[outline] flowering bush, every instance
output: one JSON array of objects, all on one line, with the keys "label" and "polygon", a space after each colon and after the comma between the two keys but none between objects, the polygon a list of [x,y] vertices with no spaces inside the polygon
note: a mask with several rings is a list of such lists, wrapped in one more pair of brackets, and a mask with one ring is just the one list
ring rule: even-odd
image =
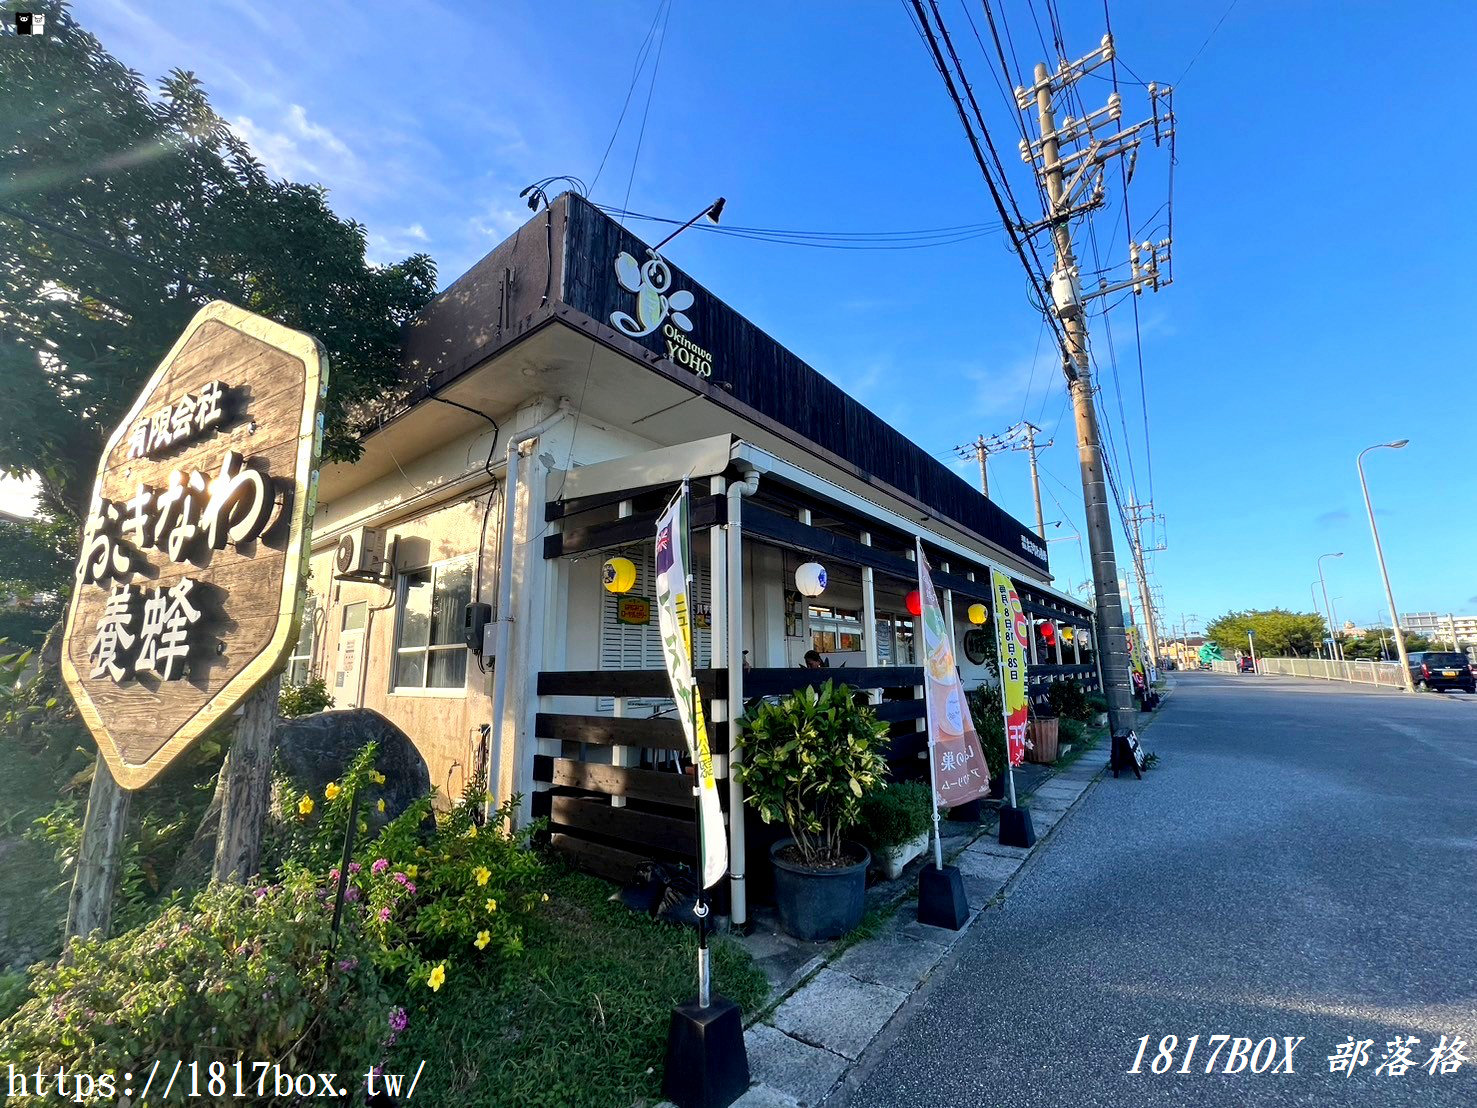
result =
[{"label": "flowering bush", "polygon": [[319,1067],[353,1074],[378,1061],[395,1024],[395,1010],[383,988],[371,956],[372,940],[352,918],[344,920],[331,960],[332,906],[310,875],[299,871],[272,886],[212,885],[187,906],[173,905],[149,923],[112,938],[74,941],[70,964],[33,968],[30,998],[0,1026],[0,1068],[86,1070],[100,1058],[158,1060],[166,1071],[176,1061],[272,1060],[301,1071]]},{"label": "flowering bush", "polygon": [[[403,974],[414,984],[438,991],[459,958],[491,954],[511,956],[521,952],[528,918],[544,900],[545,868],[527,847],[534,828],[508,833],[519,802],[516,796],[496,811],[484,826],[477,823],[487,796],[474,784],[449,814],[434,811],[434,793],[418,799],[371,837],[366,828],[380,812],[376,791],[385,779],[373,769],[375,749],[371,743],[356,758],[339,781],[328,784],[317,798],[282,788],[281,807],[291,827],[288,857],[313,871],[332,896],[343,883],[346,912],[357,917],[371,943],[370,956],[381,971]],[[340,873],[344,837],[352,816],[357,837],[346,875]]]}]

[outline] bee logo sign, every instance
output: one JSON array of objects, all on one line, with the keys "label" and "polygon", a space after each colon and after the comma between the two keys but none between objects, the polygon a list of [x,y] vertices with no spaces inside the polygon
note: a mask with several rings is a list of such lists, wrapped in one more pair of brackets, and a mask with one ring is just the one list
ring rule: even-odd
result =
[{"label": "bee logo sign", "polygon": [[632,338],[643,338],[660,330],[665,343],[668,359],[704,378],[712,376],[712,355],[688,337],[693,328],[692,320],[684,313],[694,304],[694,294],[688,290],[672,290],[674,279],[670,266],[657,254],[648,250],[648,259],[643,263],[624,250],[617,256],[614,267],[619,286],[636,295],[636,315],[618,310],[611,314],[610,322],[624,334]]}]

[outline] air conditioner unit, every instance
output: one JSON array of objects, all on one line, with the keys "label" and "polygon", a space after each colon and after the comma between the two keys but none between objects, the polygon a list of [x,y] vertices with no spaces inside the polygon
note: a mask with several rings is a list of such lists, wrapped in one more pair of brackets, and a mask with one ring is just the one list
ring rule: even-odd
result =
[{"label": "air conditioner unit", "polygon": [[385,535],[382,529],[363,527],[346,533],[340,538],[335,555],[335,576],[340,579],[357,580],[382,580],[385,575]]}]

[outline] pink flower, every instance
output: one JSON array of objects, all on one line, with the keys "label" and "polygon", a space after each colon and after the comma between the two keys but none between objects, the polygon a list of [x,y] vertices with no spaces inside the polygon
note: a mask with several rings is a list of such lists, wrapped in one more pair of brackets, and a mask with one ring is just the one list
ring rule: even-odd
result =
[{"label": "pink flower", "polygon": [[397,882],[403,886],[408,884],[408,878],[405,873],[397,871],[393,876],[393,880]]},{"label": "pink flower", "polygon": [[337,962],[337,968],[342,972],[349,972],[358,967],[358,962],[356,958],[347,958]]},{"label": "pink flower", "polygon": [[389,1018],[389,1026],[391,1030],[397,1033],[405,1030],[408,1025],[408,1017],[404,1008],[398,1006],[391,1011]]},{"label": "pink flower", "polygon": [[412,882],[407,882],[405,886],[408,894],[414,895],[416,891],[416,886]]},{"label": "pink flower", "polygon": [[358,862],[351,862],[348,868],[348,872],[352,875],[357,874],[361,871],[362,867]]},{"label": "pink flower", "polygon": [[389,863],[387,859],[383,858],[378,858],[373,863],[371,868],[373,875],[379,875],[385,872],[389,867]]},{"label": "pink flower", "polygon": [[329,871],[329,877],[330,881],[337,882],[340,878],[340,871],[336,866]]},{"label": "pink flower", "polygon": [[345,896],[345,900],[349,902],[355,902],[359,900],[360,894],[358,888],[351,886],[346,890]]},{"label": "pink flower", "polygon": [[386,906],[381,908],[378,914],[378,917],[381,922],[388,922],[391,917],[391,910],[389,906]]}]

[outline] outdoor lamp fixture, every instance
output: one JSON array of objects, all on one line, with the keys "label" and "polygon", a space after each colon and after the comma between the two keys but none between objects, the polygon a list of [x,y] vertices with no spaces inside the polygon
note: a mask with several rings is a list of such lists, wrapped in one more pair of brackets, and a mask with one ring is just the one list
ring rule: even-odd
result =
[{"label": "outdoor lamp fixture", "polygon": [[725,198],[719,197],[716,201],[683,224],[650,250],[651,254],[659,254],[662,248],[684,231],[701,219],[705,217],[714,224],[718,224],[726,202]]},{"label": "outdoor lamp fixture", "polygon": [[1391,617],[1392,630],[1396,645],[1404,686],[1409,693],[1415,691],[1403,634],[1398,622],[1395,604],[1369,493],[1362,465],[1363,456],[1373,450],[1384,448],[1401,449],[1408,445],[1409,439],[1401,439],[1367,448],[1359,453],[1356,460],[1376,553]]},{"label": "outdoor lamp fixture", "polygon": [[969,622],[974,625],[979,626],[984,624],[989,616],[985,605],[981,603],[975,603],[970,605],[967,611]]},{"label": "outdoor lamp fixture", "polygon": [[622,557],[614,557],[605,561],[602,567],[602,584],[606,591],[615,594],[623,594],[629,591],[634,585],[636,577],[636,568],[632,560]]},{"label": "outdoor lamp fixture", "polygon": [[1344,556],[1343,552],[1321,554],[1317,562],[1320,587],[1323,593],[1325,612],[1328,623],[1330,643],[1330,658],[1336,660],[1342,660],[1341,650],[1339,649],[1326,587],[1326,583],[1321,566],[1322,559],[1330,557],[1340,558]]},{"label": "outdoor lamp fixture", "polygon": [[921,595],[919,591],[915,589],[907,594],[905,600],[906,609],[910,615],[917,617],[921,615],[922,609]]},{"label": "outdoor lamp fixture", "polygon": [[811,597],[820,595],[827,586],[827,574],[825,568],[816,562],[807,562],[798,567],[795,574],[796,587],[804,596]]}]

